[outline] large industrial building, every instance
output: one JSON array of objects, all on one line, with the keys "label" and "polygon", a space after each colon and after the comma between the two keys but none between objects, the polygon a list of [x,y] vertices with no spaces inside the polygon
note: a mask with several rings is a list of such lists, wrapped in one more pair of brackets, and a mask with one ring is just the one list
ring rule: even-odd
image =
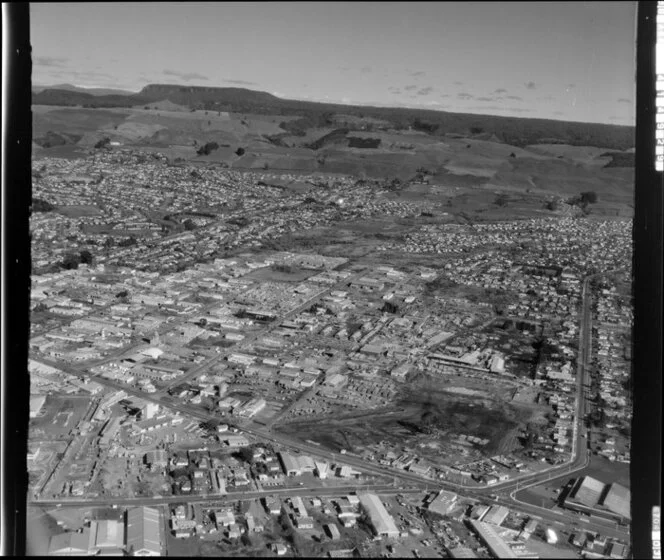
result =
[{"label": "large industrial building", "polygon": [[161,552],[160,513],[158,509],[147,507],[130,508],[127,512],[127,528],[126,530],[127,540],[126,546],[128,554],[136,556],[161,556]]},{"label": "large industrial building", "polygon": [[631,509],[630,511],[631,494],[630,490],[617,483],[612,483],[608,488],[606,494],[603,499],[602,504],[606,509],[627,519],[631,519]]},{"label": "large industrial building", "polygon": [[481,521],[484,523],[489,523],[493,525],[500,526],[509,514],[508,508],[498,505],[493,505],[489,510],[484,516]]},{"label": "large industrial building", "polygon": [[631,519],[630,506],[631,491],[617,483],[607,485],[602,482],[591,477],[587,476],[579,479],[573,487],[569,495],[565,500],[565,507],[591,515],[621,520],[626,519]]},{"label": "large industrial building", "polygon": [[482,541],[496,558],[507,559],[519,557],[497,532],[497,528],[493,525],[478,521],[470,520],[471,525]]},{"label": "large industrial building", "polygon": [[116,520],[101,520],[99,521],[92,521],[90,528],[91,533],[94,538],[94,548],[101,553],[105,555],[123,555],[125,536],[125,529],[124,524]]},{"label": "large industrial building", "polygon": [[454,507],[457,500],[457,494],[443,490],[441,490],[437,496],[430,502],[427,508],[430,511],[442,515],[448,515]]},{"label": "large industrial building", "polygon": [[376,494],[364,493],[358,495],[362,507],[368,516],[375,534],[384,537],[395,538],[399,536],[399,531],[393,519],[386,509],[379,497]]},{"label": "large industrial building", "polygon": [[286,452],[281,452],[279,455],[283,469],[287,476],[298,476],[306,472],[314,472],[316,469],[316,464],[312,458],[304,455],[296,456]]}]

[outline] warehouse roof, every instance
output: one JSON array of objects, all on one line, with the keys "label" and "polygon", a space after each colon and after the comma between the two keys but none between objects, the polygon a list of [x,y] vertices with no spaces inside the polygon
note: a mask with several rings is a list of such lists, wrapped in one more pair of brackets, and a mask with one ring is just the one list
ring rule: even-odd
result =
[{"label": "warehouse roof", "polygon": [[617,483],[611,484],[607,493],[603,501],[603,505],[609,510],[626,518],[631,518],[630,503],[631,494],[630,490]]},{"label": "warehouse roof", "polygon": [[470,523],[489,549],[492,554],[498,558],[518,558],[517,554],[511,549],[498,533],[495,526],[474,520],[471,520]]},{"label": "warehouse roof", "polygon": [[588,476],[581,479],[577,485],[573,495],[574,500],[588,507],[592,507],[596,506],[605,487],[605,484],[598,480]]},{"label": "warehouse roof", "polygon": [[147,507],[130,508],[127,512],[127,550],[135,555],[161,555],[160,525],[160,517],[158,509]]},{"label": "warehouse roof", "polygon": [[368,493],[363,493],[358,495],[361,504],[368,514],[375,531],[379,535],[385,535],[389,537],[395,537],[399,535],[399,531],[393,519],[387,511],[379,497],[377,495]]}]

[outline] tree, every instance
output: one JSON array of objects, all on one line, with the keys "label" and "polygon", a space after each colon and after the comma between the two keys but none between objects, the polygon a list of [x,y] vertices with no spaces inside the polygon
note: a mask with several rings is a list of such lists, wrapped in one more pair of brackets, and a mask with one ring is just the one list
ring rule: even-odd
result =
[{"label": "tree", "polygon": [[48,307],[42,302],[41,302],[37,304],[33,309],[34,312],[44,312],[48,310]]},{"label": "tree", "polygon": [[581,202],[582,204],[587,203],[592,204],[597,202],[598,201],[598,197],[596,193],[597,192],[591,191],[581,192]]},{"label": "tree", "polygon": [[42,199],[34,198],[32,202],[32,212],[49,212],[54,210],[55,206],[48,202]]},{"label": "tree", "polygon": [[93,260],[93,256],[89,250],[85,249],[80,252],[80,262],[83,264],[92,264],[94,259]]},{"label": "tree", "polygon": [[135,237],[134,236],[130,236],[130,237],[126,239],[119,242],[118,245],[120,247],[127,247],[135,245],[138,243]]},{"label": "tree", "polygon": [[79,255],[71,253],[65,256],[60,266],[66,270],[77,269],[81,261]]},{"label": "tree", "polygon": [[209,142],[197,150],[197,154],[200,155],[208,155],[213,151],[218,149],[219,147],[218,143],[214,142]]},{"label": "tree", "polygon": [[508,205],[509,199],[507,195],[503,193],[504,194],[499,194],[494,201],[494,204],[500,207],[504,207]]},{"label": "tree", "polygon": [[235,152],[236,155],[241,156],[245,154],[245,149],[241,147],[238,147],[238,148]]},{"label": "tree", "polygon": [[381,310],[382,312],[386,312],[394,314],[397,313],[398,309],[399,309],[398,305],[388,301],[386,301]]},{"label": "tree", "polygon": [[100,149],[104,148],[110,144],[110,138],[106,137],[97,142],[94,146],[95,149]]},{"label": "tree", "polygon": [[190,217],[189,219],[185,220],[183,224],[186,231],[190,231],[195,230],[197,226],[196,225]]}]

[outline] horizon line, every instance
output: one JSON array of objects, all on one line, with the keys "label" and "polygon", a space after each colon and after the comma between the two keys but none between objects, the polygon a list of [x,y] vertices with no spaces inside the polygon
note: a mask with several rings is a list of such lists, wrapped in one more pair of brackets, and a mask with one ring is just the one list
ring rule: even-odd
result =
[{"label": "horizon line", "polygon": [[32,83],[31,88],[57,89],[57,85],[66,85],[78,88],[91,90],[98,89],[107,89],[124,91],[131,95],[137,95],[146,87],[150,85],[157,85],[181,87],[189,87],[213,89],[242,89],[255,92],[266,93],[282,100],[289,101],[298,101],[322,104],[341,105],[350,107],[385,108],[435,111],[434,112],[458,114],[468,114],[491,117],[542,120],[611,126],[635,128],[636,123],[622,124],[613,122],[580,120],[556,117],[503,115],[492,113],[477,112],[477,110],[460,109],[462,110],[439,109],[429,105],[400,105],[372,102],[358,102],[352,103],[326,99],[321,100],[309,98],[293,97],[288,97],[261,89],[254,89],[246,87],[228,86],[220,86],[150,82],[135,91],[131,88],[125,88],[121,86],[101,86],[97,85],[89,86],[79,85],[67,82],[61,82],[49,85]]}]

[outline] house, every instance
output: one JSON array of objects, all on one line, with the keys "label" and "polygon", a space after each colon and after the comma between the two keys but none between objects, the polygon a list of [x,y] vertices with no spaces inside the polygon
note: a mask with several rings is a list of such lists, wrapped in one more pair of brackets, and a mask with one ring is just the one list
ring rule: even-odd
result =
[{"label": "house", "polygon": [[280,543],[274,543],[272,546],[272,551],[278,555],[278,556],[282,556],[286,554],[288,550],[286,546]]},{"label": "house", "polygon": [[314,519],[309,516],[299,516],[299,515],[295,517],[295,523],[298,529],[314,529]]},{"label": "house", "polygon": [[324,526],[325,531],[332,540],[339,540],[341,537],[340,532],[338,528],[335,523],[331,523]]},{"label": "house", "polygon": [[168,464],[168,460],[166,451],[162,449],[146,452],[145,459],[145,463],[151,467],[161,468],[165,468]]},{"label": "house", "polygon": [[225,510],[219,510],[215,511],[215,521],[218,529],[226,527],[230,527],[236,523],[235,517],[233,513],[230,509]]},{"label": "house", "polygon": [[243,531],[241,527],[237,524],[233,524],[228,527],[227,534],[228,538],[234,539],[235,538],[240,538],[241,535]]},{"label": "house", "polygon": [[263,499],[263,504],[266,512],[272,515],[278,515],[281,511],[281,502],[277,499],[269,496],[264,498]]}]

